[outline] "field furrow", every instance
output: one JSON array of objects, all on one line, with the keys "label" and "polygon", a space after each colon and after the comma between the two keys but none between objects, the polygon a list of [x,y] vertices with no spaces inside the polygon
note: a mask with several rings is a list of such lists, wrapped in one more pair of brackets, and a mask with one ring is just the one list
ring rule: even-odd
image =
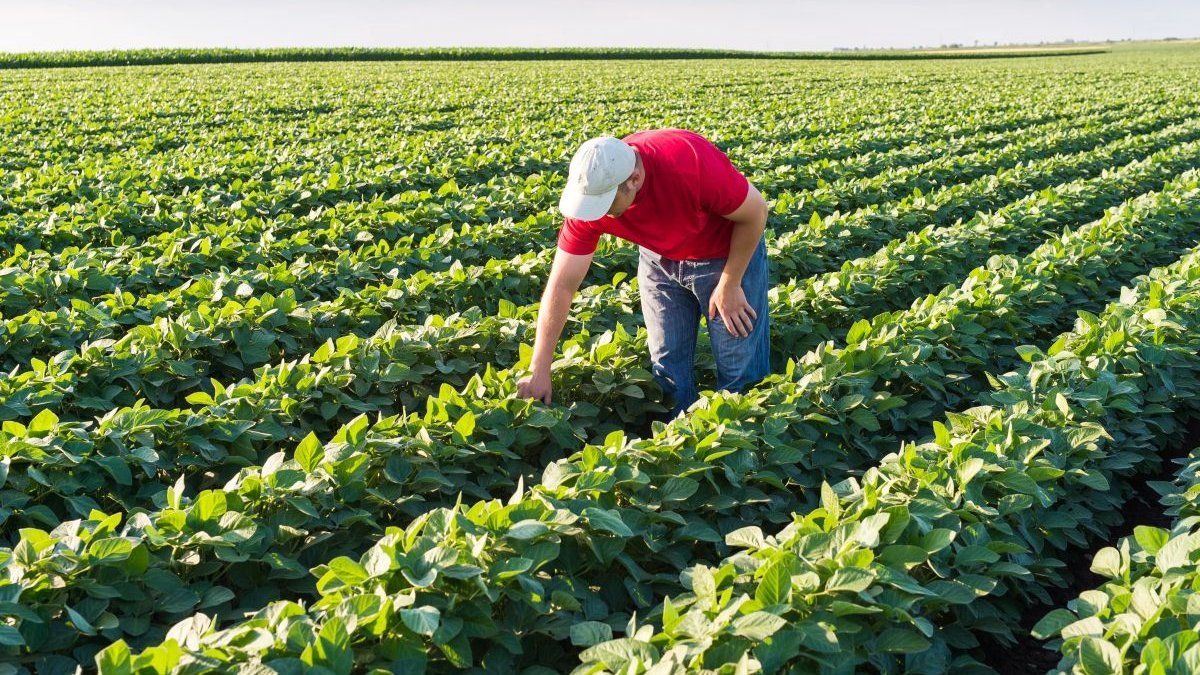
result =
[{"label": "field furrow", "polygon": [[[1091,560],[1090,572],[1105,580],[1100,586],[1083,591],[1064,608],[1053,609],[1032,628],[1034,637],[1051,640],[1046,646],[1061,652],[1062,658],[1053,673],[1070,673],[1084,661],[1091,662],[1098,655],[1128,671],[1160,669],[1164,672],[1188,672],[1198,656],[1190,638],[1197,569],[1192,558],[1200,542],[1197,526],[1200,504],[1200,452],[1193,450],[1171,481],[1157,485],[1170,529],[1140,523],[1114,546],[1102,547]],[[1184,393],[1177,389],[1169,393],[1173,399]],[[1168,378],[1174,388],[1174,376]]]}]

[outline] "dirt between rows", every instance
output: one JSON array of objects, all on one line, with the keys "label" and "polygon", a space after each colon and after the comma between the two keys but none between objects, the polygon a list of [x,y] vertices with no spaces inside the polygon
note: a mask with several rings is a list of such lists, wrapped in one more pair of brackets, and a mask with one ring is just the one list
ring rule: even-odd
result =
[{"label": "dirt between rows", "polygon": [[1030,636],[1031,629],[1043,616],[1056,607],[1064,607],[1083,591],[1097,587],[1104,583],[1105,579],[1091,572],[1090,568],[1095,553],[1104,547],[1114,545],[1121,537],[1130,536],[1135,527],[1142,525],[1170,528],[1172,522],[1159,502],[1160,496],[1149,483],[1172,480],[1180,466],[1174,460],[1187,456],[1190,451],[1200,445],[1200,420],[1192,420],[1187,426],[1183,441],[1165,449],[1161,456],[1163,461],[1156,472],[1135,476],[1131,482],[1134,493],[1123,509],[1124,519],[1122,524],[1114,529],[1106,540],[1094,541],[1089,549],[1074,549],[1066,556],[1067,569],[1076,571],[1072,581],[1068,587],[1047,589],[1054,601],[1051,605],[1030,607],[1023,617],[1016,646],[1007,646],[994,643],[985,644],[981,650],[982,660],[1003,675],[1023,675],[1031,673],[1045,673],[1055,668],[1061,657],[1059,652],[1046,649],[1044,643]]}]

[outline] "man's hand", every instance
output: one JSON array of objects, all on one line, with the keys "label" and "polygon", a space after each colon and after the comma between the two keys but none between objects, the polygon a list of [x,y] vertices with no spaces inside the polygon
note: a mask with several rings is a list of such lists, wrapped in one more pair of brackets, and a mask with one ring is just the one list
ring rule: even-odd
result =
[{"label": "man's hand", "polygon": [[552,384],[549,372],[545,372],[535,371],[532,375],[525,377],[518,381],[517,386],[518,395],[523,398],[531,398],[539,400],[546,404],[550,404],[552,399]]},{"label": "man's hand", "polygon": [[753,329],[753,323],[757,318],[757,314],[748,301],[740,284],[727,284],[723,278],[717,285],[710,298],[708,313],[710,321],[716,318],[719,314],[730,333],[737,337],[746,337],[750,335]]},{"label": "man's hand", "polygon": [[730,250],[721,277],[710,298],[708,316],[710,321],[720,315],[729,333],[737,337],[746,337],[751,334],[757,315],[749,303],[741,286],[742,277],[764,233],[768,215],[767,202],[751,184],[745,199],[740,207],[724,217],[734,223],[730,239]]}]

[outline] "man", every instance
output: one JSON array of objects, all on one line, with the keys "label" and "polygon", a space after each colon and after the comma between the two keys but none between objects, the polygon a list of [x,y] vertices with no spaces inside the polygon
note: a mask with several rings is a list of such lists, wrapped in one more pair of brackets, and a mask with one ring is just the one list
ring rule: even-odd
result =
[{"label": "man", "polygon": [[587,140],[574,155],[559,206],[565,218],[558,239],[558,247],[540,307],[530,374],[518,383],[519,395],[551,402],[551,363],[575,293],[588,271],[600,234],[612,234],[640,245],[638,278],[653,374],[673,403],[672,418],[688,408],[697,398],[694,351],[701,312],[705,312],[717,370],[717,388],[739,392],[769,373],[769,332],[766,249],[763,236],[768,213],[766,201],[718,148],[697,133],[676,129],[637,132],[625,138],[603,137]]}]

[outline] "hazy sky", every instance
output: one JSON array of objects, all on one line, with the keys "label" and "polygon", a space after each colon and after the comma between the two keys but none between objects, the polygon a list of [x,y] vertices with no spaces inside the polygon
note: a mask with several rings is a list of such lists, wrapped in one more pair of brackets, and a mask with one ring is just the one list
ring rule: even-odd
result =
[{"label": "hazy sky", "polygon": [[419,1],[348,0],[319,2],[312,0],[0,0],[0,51],[177,46],[432,46],[452,45],[555,46],[663,46],[756,49],[824,49],[847,46],[896,47],[950,43],[1034,42],[1042,40],[1180,37],[1200,36],[1200,3],[1196,0],[918,0],[906,2],[878,0],[503,0]]}]

